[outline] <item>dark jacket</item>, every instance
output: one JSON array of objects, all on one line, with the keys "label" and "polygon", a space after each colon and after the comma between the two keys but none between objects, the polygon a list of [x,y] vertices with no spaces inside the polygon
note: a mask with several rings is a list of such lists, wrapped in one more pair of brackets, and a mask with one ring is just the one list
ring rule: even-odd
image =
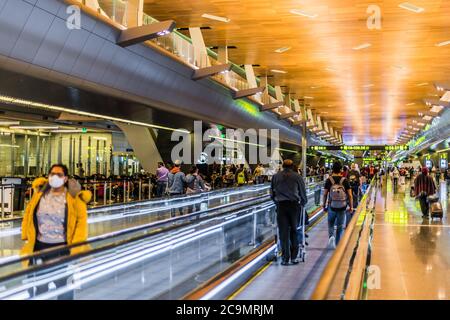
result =
[{"label": "dark jacket", "polygon": [[416,177],[414,184],[414,188],[416,197],[421,195],[422,191],[423,192],[428,196],[433,195],[436,193],[436,187],[434,181],[429,175],[425,175],[422,173]]},{"label": "dark jacket", "polygon": [[306,205],[307,201],[306,189],[305,184],[301,176],[297,173],[290,169],[284,169],[273,176],[271,183],[271,195],[272,199],[276,202],[285,201],[295,201],[299,202],[302,206]]}]

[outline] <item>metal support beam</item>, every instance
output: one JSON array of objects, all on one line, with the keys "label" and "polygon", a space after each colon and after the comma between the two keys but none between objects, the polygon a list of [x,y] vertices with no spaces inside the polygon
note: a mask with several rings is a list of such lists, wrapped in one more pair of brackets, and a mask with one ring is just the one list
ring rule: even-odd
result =
[{"label": "metal support beam", "polygon": [[177,24],[172,20],[169,20],[161,22],[137,27],[130,28],[122,31],[118,40],[117,44],[122,47],[125,47],[144,42],[148,40],[166,35],[172,32]]},{"label": "metal support beam", "polygon": [[192,44],[194,48],[194,57],[195,65],[200,68],[208,67],[211,66],[211,62],[210,62],[202,32],[200,27],[195,27],[193,28],[189,28],[189,31],[192,42]]},{"label": "metal support beam", "polygon": [[258,88],[253,88],[236,91],[233,90],[231,91],[233,99],[237,99],[246,97],[251,96],[264,91],[265,87],[256,87]]},{"label": "metal support beam", "polygon": [[228,64],[224,64],[216,65],[200,69],[198,69],[194,71],[192,76],[192,80],[198,80],[215,75],[221,73],[225,73],[231,70],[232,65],[229,62]]},{"label": "metal support beam", "polygon": [[[124,18],[126,18],[125,25],[129,28],[142,26],[143,22],[143,16],[144,0],[127,0],[126,3],[126,12]],[[112,5],[115,6],[115,4]],[[100,10],[100,5],[99,8]]]}]

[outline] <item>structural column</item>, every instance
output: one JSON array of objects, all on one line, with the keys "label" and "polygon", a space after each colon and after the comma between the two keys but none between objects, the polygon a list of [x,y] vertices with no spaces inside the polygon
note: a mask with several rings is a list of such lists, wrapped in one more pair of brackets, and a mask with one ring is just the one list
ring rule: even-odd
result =
[{"label": "structural column", "polygon": [[143,22],[143,16],[144,0],[129,0],[127,1],[126,20],[126,24],[128,28],[142,26]]}]

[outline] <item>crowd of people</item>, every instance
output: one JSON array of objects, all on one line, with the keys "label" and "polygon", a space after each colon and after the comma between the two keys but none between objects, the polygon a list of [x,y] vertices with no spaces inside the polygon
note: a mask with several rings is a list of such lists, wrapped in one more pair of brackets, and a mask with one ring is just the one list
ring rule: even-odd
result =
[{"label": "crowd of people", "polygon": [[[210,190],[214,175],[218,175],[223,186],[240,186],[250,183],[259,184],[271,180],[271,197],[276,206],[278,229],[282,258],[282,265],[295,264],[299,263],[298,256],[300,245],[300,239],[308,238],[306,234],[298,234],[298,229],[307,201],[305,178],[291,160],[285,160],[281,168],[268,177],[266,168],[258,164],[252,172],[243,165],[217,166],[213,167],[212,174],[205,177],[200,171],[198,166],[192,166],[186,174],[181,168],[182,162],[176,161],[169,167],[160,162],[154,176],[156,195],[160,197],[167,195],[174,196],[197,193]],[[34,252],[86,241],[88,237],[87,214],[87,206],[93,194],[88,190],[84,190],[77,180],[69,177],[67,166],[61,164],[57,164],[51,167],[47,177],[37,178],[33,183],[33,195],[26,208],[22,223],[22,239],[26,242],[21,253],[28,255]],[[362,196],[366,191],[368,185],[373,178],[380,181],[385,174],[389,174],[394,184],[402,183],[401,177],[411,178],[413,190],[412,195],[418,199],[424,216],[428,216],[429,206],[429,196],[435,194],[439,184],[440,175],[436,169],[429,172],[428,168],[407,168],[399,167],[382,168],[371,165],[360,168],[356,163],[346,166],[336,160],[330,169],[323,167],[308,167],[306,175],[319,175],[324,182],[323,207],[328,213],[328,244],[330,248],[335,248],[342,238],[344,230],[351,220]],[[64,255],[70,254],[72,250],[83,250],[82,246],[39,257],[40,262],[33,258],[28,261],[32,265]],[[49,289],[37,286],[29,295],[34,296]],[[73,292],[59,297],[64,300],[73,298]],[[450,170],[443,172],[444,178],[450,181]],[[56,287],[62,286],[67,279],[60,279],[61,283],[55,283]]]}]

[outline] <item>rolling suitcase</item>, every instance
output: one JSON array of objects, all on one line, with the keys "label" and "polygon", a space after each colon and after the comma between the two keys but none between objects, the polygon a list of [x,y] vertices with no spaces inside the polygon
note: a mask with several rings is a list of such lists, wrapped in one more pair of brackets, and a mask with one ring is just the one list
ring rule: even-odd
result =
[{"label": "rolling suitcase", "polygon": [[429,210],[430,216],[432,219],[436,218],[440,218],[442,221],[443,215],[443,209],[438,196],[437,195],[433,195],[428,197],[429,206]]},{"label": "rolling suitcase", "polygon": [[432,219],[437,218],[443,219],[443,209],[441,203],[438,201],[430,204],[430,216]]}]

